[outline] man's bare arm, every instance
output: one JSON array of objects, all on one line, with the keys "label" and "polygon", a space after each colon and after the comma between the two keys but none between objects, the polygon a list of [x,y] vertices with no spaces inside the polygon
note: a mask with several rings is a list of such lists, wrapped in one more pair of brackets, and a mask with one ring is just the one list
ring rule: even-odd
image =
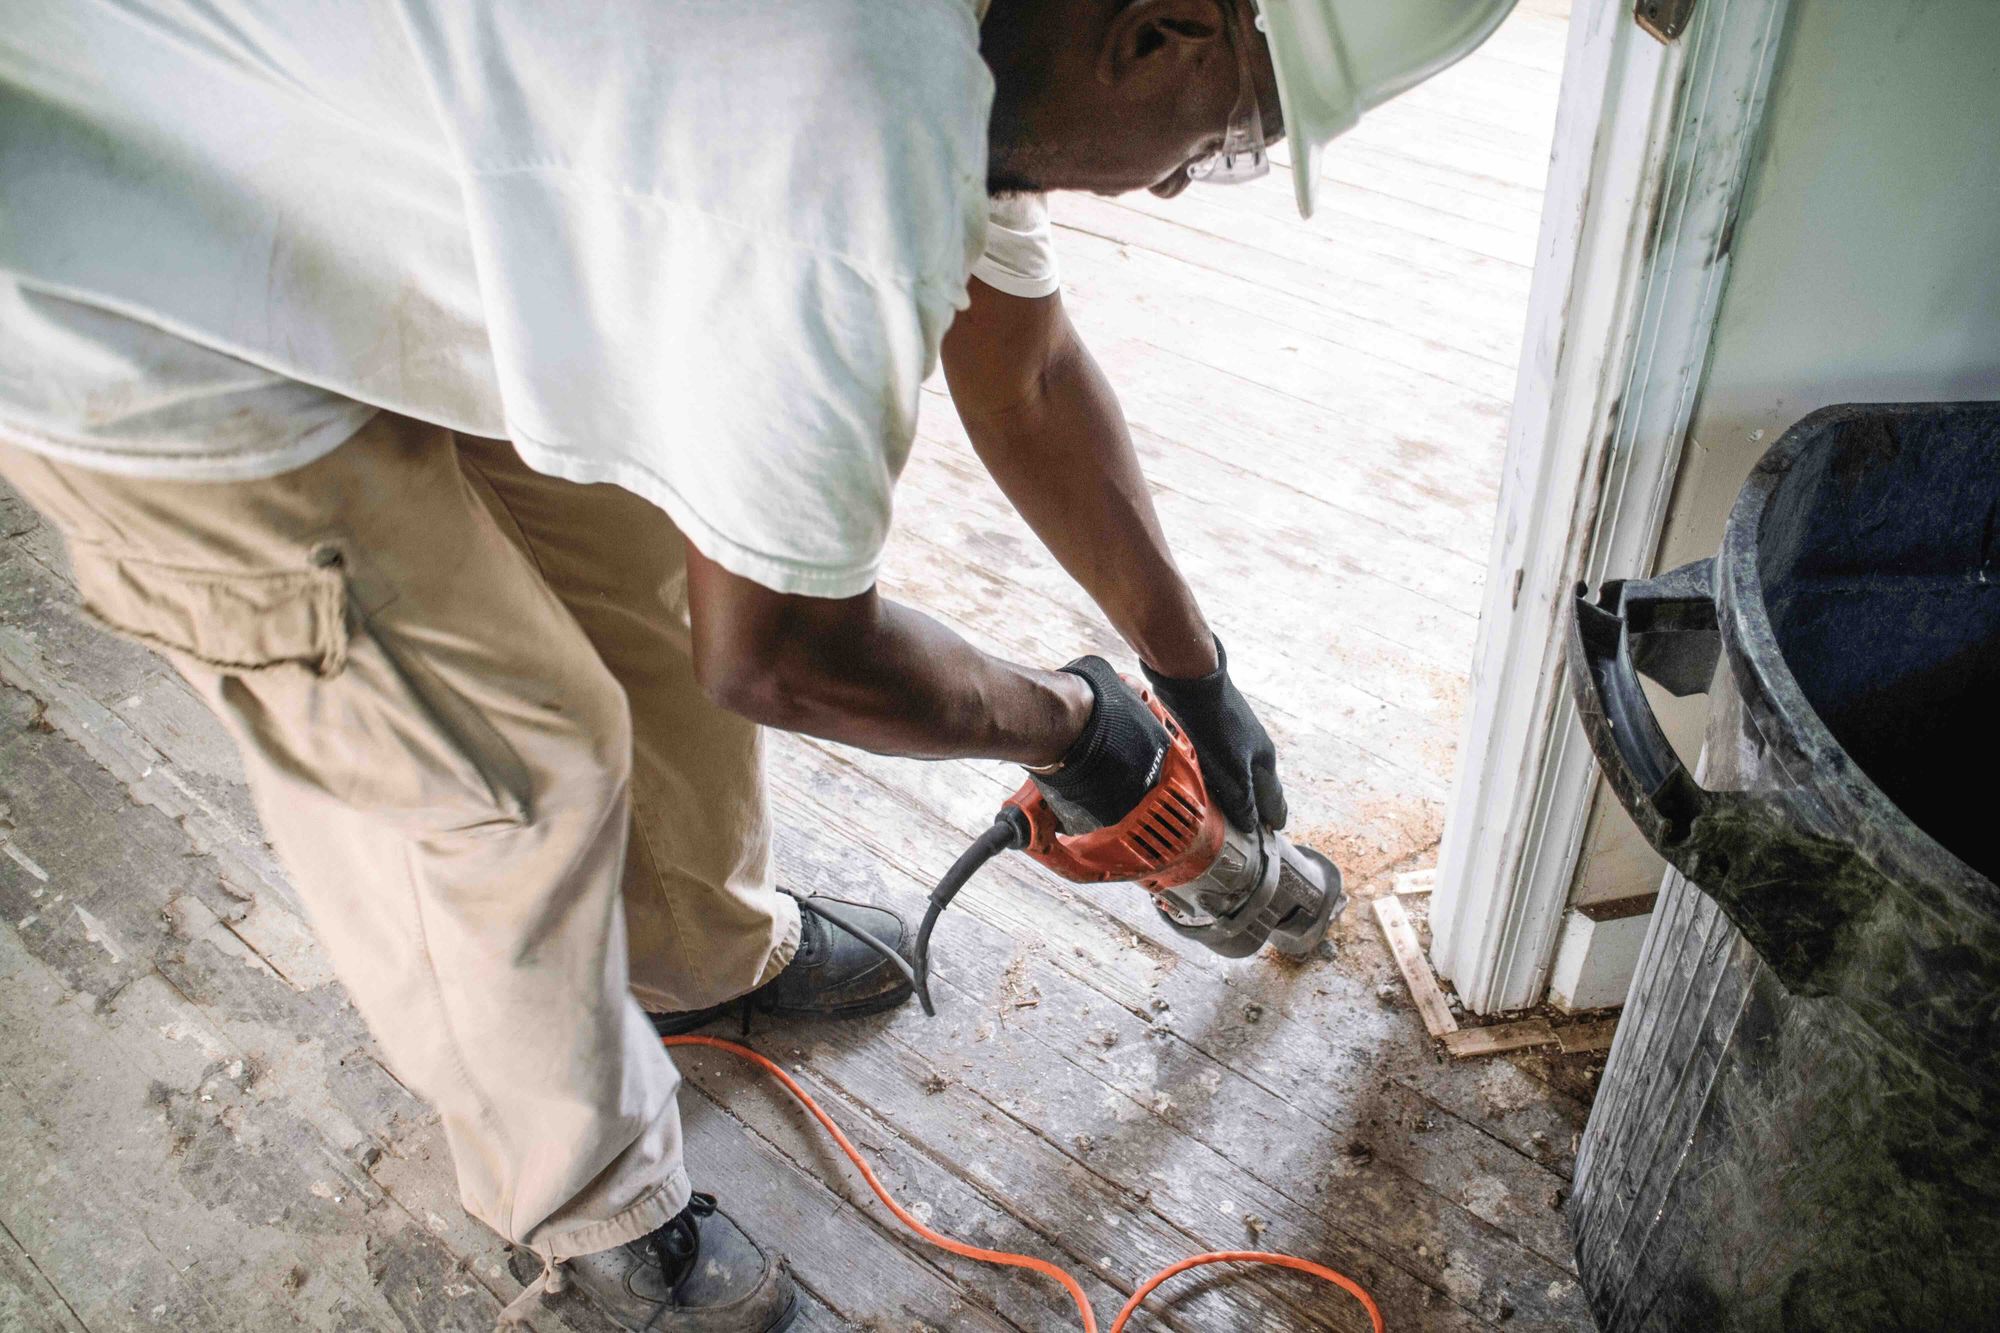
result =
[{"label": "man's bare arm", "polygon": [[[689,566],[696,669],[706,691],[720,704],[762,723],[892,754],[931,758],[979,756],[1043,766],[1064,757],[1092,716],[1093,694],[1076,675],[1025,668],[984,654],[943,626],[872,591],[842,600],[779,594],[725,570],[690,547]],[[943,349],[951,389],[982,459],[1017,508],[1148,665],[1170,677],[1204,677],[1218,669],[1215,642],[1168,550],[1114,394],[1071,329],[1057,299],[1011,298],[974,280],[974,303],[954,324]]]},{"label": "man's bare arm", "polygon": [[1038,299],[1011,297],[974,279],[970,306],[954,323],[944,342],[944,364],[955,402],[979,455],[1002,489],[1067,571],[1082,585],[1145,663],[1154,688],[1194,741],[1209,788],[1237,827],[1282,826],[1288,814],[1272,741],[1227,671],[1225,659],[1167,545],[1115,394],[1070,325],[1057,295]]},{"label": "man's bare arm", "polygon": [[1204,677],[1218,667],[1213,638],[1190,589],[1170,553],[1115,394],[1068,321],[1059,296],[1015,298],[973,278],[970,307],[956,318],[943,343],[943,364],[955,403],[982,462],[1036,534],[1145,662],[1164,676]]}]

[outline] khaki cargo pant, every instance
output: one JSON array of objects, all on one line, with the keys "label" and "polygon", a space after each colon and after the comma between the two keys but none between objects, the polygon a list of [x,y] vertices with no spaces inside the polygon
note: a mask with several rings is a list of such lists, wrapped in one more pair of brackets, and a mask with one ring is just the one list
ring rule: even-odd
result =
[{"label": "khaki cargo pant", "polygon": [[261,817],[339,974],[400,1078],[440,1110],[467,1210],[505,1237],[556,1260],[613,1246],[651,1231],[687,1203],[674,1069],[641,1011],[717,1004],[774,976],[797,948],[797,907],[772,888],[758,728],[711,705],[696,686],[690,661],[683,536],[659,510],[617,487],[578,485],[529,471],[505,442],[472,439],[384,412],[329,456],[274,479],[230,484],[135,480],[61,464],[0,443],[0,472],[66,536],[86,609],[111,628],[162,651],[234,733]]}]

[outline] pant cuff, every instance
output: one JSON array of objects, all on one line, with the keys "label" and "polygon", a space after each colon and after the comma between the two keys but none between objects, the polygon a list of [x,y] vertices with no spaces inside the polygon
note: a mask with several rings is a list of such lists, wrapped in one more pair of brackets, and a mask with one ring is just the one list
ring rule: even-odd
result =
[{"label": "pant cuff", "polygon": [[788,916],[787,924],[760,977],[749,989],[754,989],[771,981],[793,960],[801,943],[802,933],[802,916],[797,900],[787,893],[780,893],[781,905],[780,910]]},{"label": "pant cuff", "polygon": [[687,1207],[692,1195],[691,1185],[683,1167],[677,1169],[652,1192],[610,1219],[564,1233],[549,1242],[545,1254],[555,1262],[562,1262],[578,1256],[610,1249],[645,1236],[677,1215]]},{"label": "pant cuff", "polygon": [[630,983],[630,991],[645,1012],[658,1015],[693,1012],[727,1004],[771,981],[793,960],[800,944],[802,928],[797,902],[787,894],[780,893],[777,914],[782,923],[778,936],[758,974],[725,995],[693,1004],[688,1002],[684,993],[678,996],[647,985],[636,979]]}]

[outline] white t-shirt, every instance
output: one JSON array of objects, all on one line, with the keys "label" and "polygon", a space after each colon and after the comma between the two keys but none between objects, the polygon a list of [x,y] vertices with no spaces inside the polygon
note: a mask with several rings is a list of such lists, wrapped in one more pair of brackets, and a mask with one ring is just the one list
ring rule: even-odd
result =
[{"label": "white t-shirt", "polygon": [[438,6],[419,0],[80,0],[63,6],[0,0],[0,419],[16,442],[86,464],[134,474],[223,480],[270,475],[324,454],[381,407],[514,443],[532,467],[582,481],[615,481],[663,507],[711,559],[777,591],[844,597],[872,585],[924,378],[971,275],[1020,296],[1056,288],[1046,211],[1038,199],[988,200],[983,191],[990,78],[977,50],[976,0],[597,0],[586,9],[501,0]]}]

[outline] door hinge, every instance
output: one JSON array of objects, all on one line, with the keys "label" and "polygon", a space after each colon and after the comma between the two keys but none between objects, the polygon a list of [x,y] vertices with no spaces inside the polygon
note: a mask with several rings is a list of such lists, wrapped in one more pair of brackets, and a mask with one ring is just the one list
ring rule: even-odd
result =
[{"label": "door hinge", "polygon": [[1697,0],[1636,0],[1634,15],[1638,25],[1663,43],[1670,43],[1684,32],[1692,18]]}]

